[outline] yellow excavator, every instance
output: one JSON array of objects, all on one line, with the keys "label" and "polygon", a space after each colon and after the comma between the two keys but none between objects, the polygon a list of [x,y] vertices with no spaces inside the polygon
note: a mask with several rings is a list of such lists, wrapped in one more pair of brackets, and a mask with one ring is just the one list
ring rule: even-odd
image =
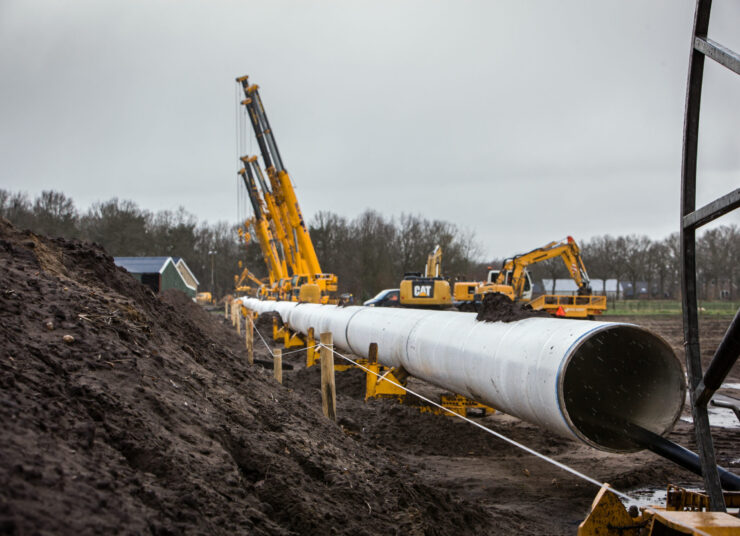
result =
[{"label": "yellow excavator", "polygon": [[[256,277],[248,268],[244,267],[242,261],[238,261],[238,267],[243,270],[240,275],[234,275],[235,283],[235,291],[237,295],[244,294],[257,297],[260,293],[260,290],[266,287],[265,281],[263,281]],[[251,286],[247,284],[247,280],[252,282],[257,286]]]},{"label": "yellow excavator", "polygon": [[[535,310],[544,310],[556,316],[575,318],[592,318],[603,313],[606,309],[606,296],[593,296],[588,275],[580,253],[580,249],[572,237],[568,236],[565,240],[551,242],[544,246],[506,260],[492,282],[498,285],[506,285],[511,286],[515,300],[527,302]],[[527,266],[556,257],[560,257],[578,288],[576,295],[544,294],[531,301],[531,294],[524,296],[527,283],[531,285],[526,270]],[[489,282],[493,279],[494,272],[489,272]]]},{"label": "yellow excavator", "polygon": [[400,297],[399,302],[401,306],[416,307],[442,308],[452,306],[452,299],[449,282],[442,277],[441,270],[442,249],[438,244],[427,259],[424,275],[419,272],[406,273],[400,284]]},{"label": "yellow excavator", "polygon": [[[254,131],[268,178],[272,187],[268,195],[272,196],[276,209],[270,213],[273,223],[280,222],[285,233],[282,243],[284,247],[289,244],[288,257],[293,259],[291,273],[284,279],[290,281],[289,300],[327,303],[333,300],[338,287],[336,275],[322,271],[299,205],[289,174],[285,168],[262,102],[257,85],[250,85],[247,75],[236,79],[243,89],[246,98],[240,103],[245,106]],[[267,184],[262,182],[263,194],[268,192]],[[255,159],[252,166],[257,168]]]},{"label": "yellow excavator", "polygon": [[[455,284],[454,291],[455,304],[463,310],[477,303],[488,293],[501,293],[518,302],[527,303],[535,310],[544,310],[555,316],[575,318],[592,318],[606,310],[606,296],[593,296],[589,278],[578,247],[574,239],[569,236],[565,240],[551,242],[544,246],[505,260],[500,270],[489,270],[486,282],[459,282]],[[532,300],[532,283],[527,269],[530,265],[560,256],[570,275],[578,286],[577,296],[567,295],[545,294]]]}]

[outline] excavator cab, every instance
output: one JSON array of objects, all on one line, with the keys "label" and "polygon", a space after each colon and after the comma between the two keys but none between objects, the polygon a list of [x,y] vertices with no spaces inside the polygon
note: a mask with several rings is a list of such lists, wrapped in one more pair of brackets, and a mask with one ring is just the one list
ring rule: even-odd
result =
[{"label": "excavator cab", "polygon": [[429,277],[423,276],[418,272],[406,274],[400,284],[400,304],[405,305],[419,307],[448,307],[452,305],[452,300],[449,282],[440,277]]},{"label": "excavator cab", "polygon": [[[525,269],[523,273],[524,278],[523,291],[520,299],[523,301],[527,301],[531,300],[533,293],[533,286],[529,272]],[[496,284],[501,270],[489,270],[487,278],[487,282],[489,285]],[[512,280],[513,274],[510,270],[506,270],[503,279],[503,285],[512,286]],[[513,300],[513,294],[511,297]]]},{"label": "excavator cab", "polygon": [[442,308],[452,306],[452,299],[450,283],[441,276],[442,249],[438,244],[427,259],[424,275],[419,272],[407,272],[400,284],[400,306]]}]

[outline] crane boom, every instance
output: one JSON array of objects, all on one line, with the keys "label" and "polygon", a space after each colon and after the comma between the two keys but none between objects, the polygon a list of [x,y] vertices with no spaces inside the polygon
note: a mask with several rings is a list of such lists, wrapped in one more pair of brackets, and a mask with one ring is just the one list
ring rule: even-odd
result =
[{"label": "crane boom", "polygon": [[251,166],[253,174],[256,178],[262,192],[262,196],[267,206],[267,216],[275,230],[275,235],[281,247],[287,266],[292,274],[299,274],[306,273],[305,263],[293,241],[292,231],[288,232],[287,217],[284,210],[284,204],[280,202],[268,185],[260,168],[256,156],[241,157],[241,159],[245,166]]},{"label": "crane boom", "polygon": [[287,269],[284,262],[279,255],[263,208],[261,202],[257,188],[250,168],[246,166],[239,171],[244,183],[250,199],[255,215],[253,222],[253,227],[264,256],[268,269],[271,283],[287,277]]},{"label": "crane boom", "polygon": [[309,234],[289,175],[283,164],[276,141],[265,112],[257,85],[249,85],[247,76],[237,79],[241,84],[246,97],[241,103],[246,106],[261,152],[268,176],[273,184],[277,186],[284,201],[287,212],[289,225],[294,233],[298,248],[305,262],[308,276],[311,281],[315,280],[322,271]]}]

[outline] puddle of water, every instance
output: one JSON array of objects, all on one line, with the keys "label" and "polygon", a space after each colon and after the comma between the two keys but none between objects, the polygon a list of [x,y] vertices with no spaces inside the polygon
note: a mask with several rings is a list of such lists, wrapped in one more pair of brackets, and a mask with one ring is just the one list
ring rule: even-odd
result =
[{"label": "puddle of water", "polygon": [[[639,508],[650,506],[656,506],[665,507],[667,494],[667,487],[657,488],[644,488],[632,490],[625,492],[633,499],[630,501],[620,499],[627,509],[633,505]],[[689,491],[702,491],[701,489],[694,487],[678,485]],[[734,514],[738,514],[738,508],[728,508],[728,513]]]},{"label": "puddle of water", "polygon": [[622,499],[623,504],[629,509],[633,505],[639,508],[649,506],[659,506],[664,507],[665,505],[667,493],[667,488],[647,488],[632,490],[625,492],[633,499],[629,501]]},{"label": "puddle of water", "polygon": [[[710,424],[710,426],[715,427],[733,429],[740,429],[740,422],[732,409],[714,406],[710,404],[708,407],[708,413]],[[690,423],[694,422],[691,416],[692,415],[680,416],[680,420]],[[690,406],[689,395],[687,394],[686,404]]]},{"label": "puddle of water", "polygon": [[[708,410],[710,426],[714,427],[732,429],[740,429],[740,422],[732,410],[725,408],[717,408],[709,406]],[[682,421],[691,423],[693,421],[691,416],[681,416]]]}]

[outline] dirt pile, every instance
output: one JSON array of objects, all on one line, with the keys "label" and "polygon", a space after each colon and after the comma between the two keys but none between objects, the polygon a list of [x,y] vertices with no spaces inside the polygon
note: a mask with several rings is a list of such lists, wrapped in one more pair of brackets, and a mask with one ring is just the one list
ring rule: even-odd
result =
[{"label": "dirt pile", "polygon": [[167,293],[160,299],[118,267],[102,249],[75,241],[51,240],[19,231],[0,219],[0,421],[4,429],[0,452],[0,532],[11,534],[412,534],[478,534],[497,525],[489,513],[413,476],[402,460],[353,440],[352,432],[324,419],[317,404],[274,382],[269,371],[246,365],[244,342],[221,317],[211,316],[180,294]]},{"label": "dirt pile", "polygon": [[515,303],[505,295],[500,293],[489,293],[485,295],[478,308],[478,314],[476,318],[479,321],[494,322],[498,321],[505,322],[512,322],[532,317],[551,317],[547,312],[540,310],[533,310],[530,305]]}]

